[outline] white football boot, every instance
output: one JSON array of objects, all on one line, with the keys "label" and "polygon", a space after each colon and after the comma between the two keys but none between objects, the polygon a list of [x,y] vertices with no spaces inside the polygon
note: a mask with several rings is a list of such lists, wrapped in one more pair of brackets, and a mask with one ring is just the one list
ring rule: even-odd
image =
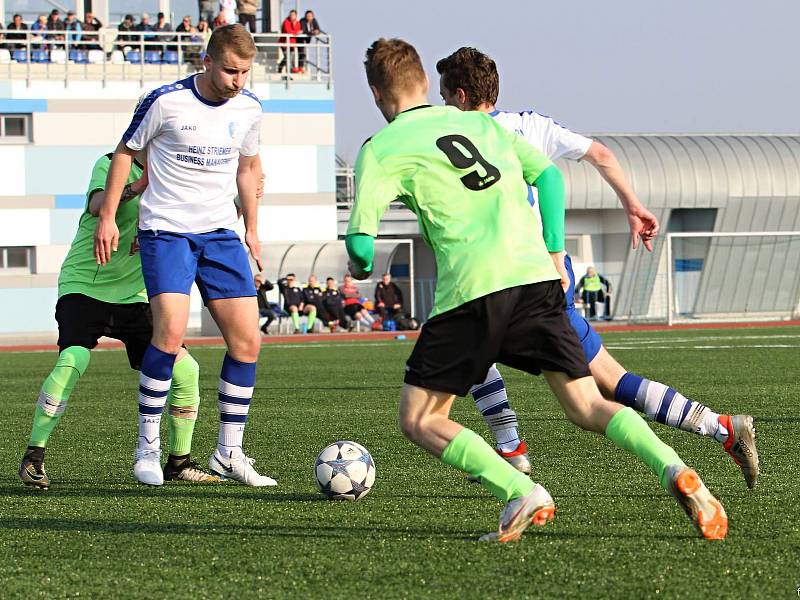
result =
[{"label": "white football boot", "polygon": [[164,481],[162,468],[160,462],[161,454],[161,450],[143,450],[137,449],[135,452],[135,460],[133,470],[135,478],[142,484],[153,486],[162,486]]},{"label": "white football boot", "polygon": [[500,515],[498,530],[489,533],[481,537],[479,541],[509,542],[518,540],[526,529],[531,525],[543,526],[554,519],[555,506],[552,498],[545,488],[537,483],[533,490],[528,494],[508,502]]},{"label": "white football boot", "polygon": [[252,466],[255,460],[246,456],[243,453],[235,457],[225,457],[217,449],[209,460],[209,467],[212,473],[222,479],[229,479],[237,481],[245,485],[257,487],[277,486],[277,481],[269,477],[258,474]]}]

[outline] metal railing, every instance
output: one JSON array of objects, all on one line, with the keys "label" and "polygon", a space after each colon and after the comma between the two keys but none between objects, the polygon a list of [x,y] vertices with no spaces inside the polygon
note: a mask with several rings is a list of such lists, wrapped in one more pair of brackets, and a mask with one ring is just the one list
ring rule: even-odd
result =
[{"label": "metal railing", "polygon": [[[203,69],[203,60],[207,38],[201,33],[120,31],[116,29],[103,29],[96,31],[41,31],[0,29],[0,71],[8,79],[25,79],[28,87],[34,79],[63,80],[65,87],[72,81],[100,80],[105,86],[109,81],[157,81],[180,78]],[[257,51],[249,79],[250,84],[274,81],[289,85],[322,82],[332,86],[331,37],[327,34],[315,37],[306,42],[298,38],[295,43],[282,34],[254,34]]]}]

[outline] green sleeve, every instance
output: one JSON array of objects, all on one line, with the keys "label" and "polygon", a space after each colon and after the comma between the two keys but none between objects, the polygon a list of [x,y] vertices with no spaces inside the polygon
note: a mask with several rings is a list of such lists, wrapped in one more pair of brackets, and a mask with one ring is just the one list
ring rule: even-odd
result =
[{"label": "green sleeve", "polygon": [[93,193],[105,189],[107,175],[110,167],[111,159],[106,155],[99,158],[96,162],[91,173],[90,180],[86,195],[85,209],[88,208],[89,201]]},{"label": "green sleeve", "polygon": [[346,235],[345,240],[346,248],[351,262],[359,269],[366,273],[371,273],[373,269],[374,249],[374,239],[371,235],[355,233]]},{"label": "green sleeve", "polygon": [[373,237],[377,236],[380,219],[391,202],[401,195],[400,179],[388,173],[382,164],[378,161],[371,141],[367,141],[362,147],[356,163],[355,170],[356,191],[354,204],[346,234],[363,233]]},{"label": "green sleeve", "polygon": [[552,164],[540,174],[532,184],[537,187],[539,208],[542,220],[543,232],[546,247],[549,252],[562,252],[565,247],[565,213],[564,184],[563,177],[559,169]]}]

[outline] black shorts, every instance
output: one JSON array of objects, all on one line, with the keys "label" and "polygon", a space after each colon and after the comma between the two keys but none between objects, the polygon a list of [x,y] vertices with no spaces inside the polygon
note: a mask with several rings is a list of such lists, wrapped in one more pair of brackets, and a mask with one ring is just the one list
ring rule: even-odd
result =
[{"label": "black shorts", "polygon": [[566,314],[564,294],[559,281],[546,281],[502,290],[474,300],[432,318],[424,326],[406,365],[405,383],[423,388],[465,396],[472,385],[483,382],[490,367],[495,361],[537,376],[543,370],[563,372],[574,378],[589,376],[590,372],[579,340]]},{"label": "black shorts", "polygon": [[353,304],[345,305],[344,310],[345,314],[351,319],[355,319],[355,314],[364,309],[363,305],[359,303],[355,303]]},{"label": "black shorts", "polygon": [[151,309],[149,303],[114,304],[101,301],[82,294],[74,293],[60,297],[56,306],[56,318],[59,330],[58,346],[60,351],[71,346],[78,346],[93,350],[101,336],[117,339],[124,343],[131,368],[139,370],[145,350],[150,343],[153,332]]}]

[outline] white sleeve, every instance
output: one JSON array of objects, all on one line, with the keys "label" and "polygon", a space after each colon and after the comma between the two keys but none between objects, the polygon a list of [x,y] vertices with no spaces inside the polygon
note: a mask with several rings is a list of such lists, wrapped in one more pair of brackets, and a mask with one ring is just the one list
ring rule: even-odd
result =
[{"label": "white sleeve", "polygon": [[253,120],[253,123],[244,138],[240,150],[240,154],[244,156],[254,156],[259,153],[260,139],[260,129],[261,113],[259,113],[257,117]]},{"label": "white sleeve", "polygon": [[138,151],[143,149],[150,141],[160,133],[162,122],[162,113],[158,95],[154,92],[149,95],[140,105],[134,114],[131,122],[128,128],[123,135],[122,140],[129,149]]},{"label": "white sleeve", "polygon": [[551,160],[555,160],[562,157],[571,160],[580,160],[585,155],[592,143],[591,139],[570,130],[555,122],[552,118],[546,117],[542,117],[543,136],[545,146],[544,151]]}]

